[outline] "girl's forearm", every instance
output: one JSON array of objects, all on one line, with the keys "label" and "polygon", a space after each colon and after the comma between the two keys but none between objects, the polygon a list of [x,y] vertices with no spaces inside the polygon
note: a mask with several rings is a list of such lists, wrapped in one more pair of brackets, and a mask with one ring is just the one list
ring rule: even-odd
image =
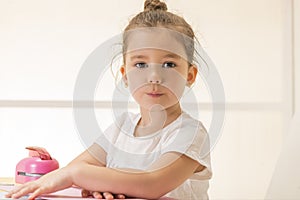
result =
[{"label": "girl's forearm", "polygon": [[148,172],[133,173],[117,170],[109,168],[96,166],[87,164],[82,164],[78,165],[73,165],[68,167],[72,167],[71,174],[73,183],[85,189],[92,191],[106,191],[114,193],[119,193],[131,196],[145,198],[157,198],[163,195],[156,188],[157,185],[152,183],[155,183],[153,174],[147,173]]}]

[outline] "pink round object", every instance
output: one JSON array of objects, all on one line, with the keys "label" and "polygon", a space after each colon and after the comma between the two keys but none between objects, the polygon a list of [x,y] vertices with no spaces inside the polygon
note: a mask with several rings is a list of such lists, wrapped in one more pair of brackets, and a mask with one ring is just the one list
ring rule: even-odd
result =
[{"label": "pink round object", "polygon": [[35,180],[48,173],[59,168],[59,165],[56,159],[48,160],[42,160],[41,158],[37,157],[29,157],[23,159],[18,163],[16,167],[15,180],[16,183],[23,183]]}]

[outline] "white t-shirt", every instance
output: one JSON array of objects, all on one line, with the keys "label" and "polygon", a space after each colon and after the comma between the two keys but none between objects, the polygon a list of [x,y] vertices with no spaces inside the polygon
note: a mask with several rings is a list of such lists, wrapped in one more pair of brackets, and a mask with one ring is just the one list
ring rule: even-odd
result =
[{"label": "white t-shirt", "polygon": [[166,195],[166,196],[177,199],[193,199],[197,200],[202,199],[208,199],[207,191],[209,186],[208,180],[211,178],[212,172],[211,173],[209,137],[202,123],[190,117],[187,113],[183,112],[178,118],[161,130],[150,135],[139,137],[134,137],[134,130],[140,118],[140,114],[125,113],[118,118],[115,123],[110,126],[96,141],[95,144],[99,145],[104,149],[107,154],[106,159],[106,167],[112,168],[125,169],[146,170],[165,153],[172,152],[183,154],[198,162],[206,168],[200,172],[194,174],[181,185]]}]

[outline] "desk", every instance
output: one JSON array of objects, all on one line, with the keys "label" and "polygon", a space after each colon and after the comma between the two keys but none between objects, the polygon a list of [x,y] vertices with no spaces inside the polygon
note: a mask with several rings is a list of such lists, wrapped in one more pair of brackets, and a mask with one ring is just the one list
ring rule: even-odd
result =
[{"label": "desk", "polygon": [[[79,200],[77,199],[84,200],[91,200],[91,198],[81,198],[81,189],[79,188],[69,188],[64,190],[49,194],[47,194],[43,195],[35,199],[42,200]],[[0,191],[1,191],[0,195],[0,199],[4,198],[4,196],[6,192],[12,190],[15,186],[4,183],[0,183]],[[28,198],[29,197],[25,196],[20,199],[24,200]],[[5,179],[0,179],[1,180],[7,180]],[[3,191],[7,191],[5,192]],[[5,199],[7,199],[6,197]]]},{"label": "desk", "polygon": [[[81,195],[81,189],[77,188],[69,188],[64,190],[49,194],[50,195],[43,195],[38,199],[45,200],[86,200],[90,200],[94,198],[82,198]],[[8,191],[12,189],[14,186],[14,178],[9,177],[5,177],[1,178],[0,176],[0,190]],[[160,200],[172,200],[171,198],[163,197],[164,198],[160,198]],[[142,200],[140,199],[133,199],[136,200]]]},{"label": "desk", "polygon": [[14,184],[14,178],[10,177],[0,177],[0,184]]}]

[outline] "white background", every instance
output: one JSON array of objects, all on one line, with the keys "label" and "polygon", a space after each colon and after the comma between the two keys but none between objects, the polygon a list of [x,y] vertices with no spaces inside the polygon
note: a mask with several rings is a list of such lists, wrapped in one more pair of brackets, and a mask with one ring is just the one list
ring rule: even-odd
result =
[{"label": "white background", "polygon": [[[299,1],[283,0],[206,0],[167,0],[169,10],[183,16],[193,27],[201,43],[216,65],[224,84],[227,104],[226,117],[222,135],[212,153],[212,161],[214,173],[209,192],[211,199],[262,199],[266,194],[284,139],[287,135],[289,123],[292,115],[299,106],[300,93],[299,38],[299,21],[293,20],[292,16],[299,16]],[[120,33],[133,15],[142,10],[143,2],[139,0],[116,0],[106,1],[88,0],[84,1],[74,0],[26,0],[0,0],[0,173],[0,177],[13,176],[16,163],[27,154],[24,146],[33,145],[46,147],[62,166],[66,164],[84,149],[78,136],[74,123],[72,111],[72,98],[75,81],[81,66],[90,53],[104,41],[115,35]],[[97,115],[99,126],[105,128],[113,121],[109,102],[114,86],[114,80],[108,72],[105,79],[99,86],[96,96],[98,102]],[[199,119],[209,128],[211,113],[209,93],[200,78],[194,89],[198,102],[201,108]]]}]

